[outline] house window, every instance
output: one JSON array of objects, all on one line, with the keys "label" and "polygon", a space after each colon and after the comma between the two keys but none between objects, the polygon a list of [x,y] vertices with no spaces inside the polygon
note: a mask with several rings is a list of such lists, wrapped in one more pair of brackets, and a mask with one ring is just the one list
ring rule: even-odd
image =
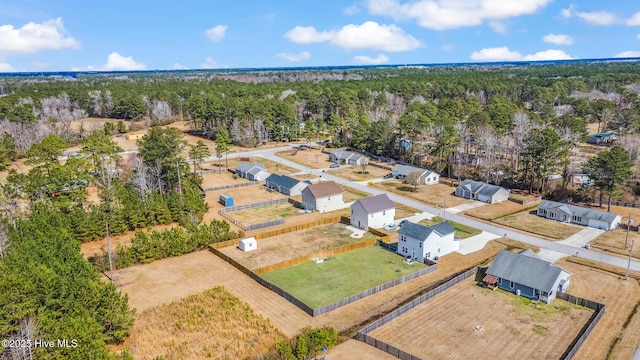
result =
[{"label": "house window", "polygon": [[550,212],[549,215],[549,217],[554,218],[556,218],[556,213],[552,212]]},{"label": "house window", "polygon": [[[383,216],[386,215],[386,211],[384,209],[383,212]],[[373,217],[373,214],[372,215]]]},{"label": "house window", "polygon": [[546,216],[547,214],[547,210],[546,209],[542,209],[541,211],[541,215],[542,214]]},{"label": "house window", "polygon": [[513,289],[514,287],[514,282],[512,281],[510,281],[510,288]]},{"label": "house window", "polygon": [[439,249],[438,247],[438,253],[442,252],[441,251],[440,247]]},{"label": "house window", "polygon": [[426,256],[424,257],[429,258],[431,257],[431,256],[430,252],[427,252]]},{"label": "house window", "polygon": [[420,248],[422,248],[422,242],[420,242],[419,245]]},{"label": "house window", "polygon": [[331,199],[330,195],[328,198],[328,201],[332,200]]},{"label": "house window", "polygon": [[498,285],[502,285],[502,278],[498,278]]},{"label": "house window", "polygon": [[573,219],[573,221],[580,222],[582,221],[582,218],[579,216],[575,216],[574,214]]}]

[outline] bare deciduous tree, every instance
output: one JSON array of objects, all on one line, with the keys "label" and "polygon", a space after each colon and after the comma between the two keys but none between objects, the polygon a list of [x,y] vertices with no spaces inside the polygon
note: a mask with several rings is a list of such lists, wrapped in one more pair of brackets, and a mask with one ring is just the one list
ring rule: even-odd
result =
[{"label": "bare deciduous tree", "polygon": [[527,113],[522,111],[518,111],[513,118],[512,143],[512,152],[513,168],[514,172],[518,173],[521,155],[525,146],[524,141],[527,135],[531,130],[533,126],[530,118]]},{"label": "bare deciduous tree", "polygon": [[478,158],[480,161],[479,168],[480,166],[480,177],[485,181],[490,181],[493,174],[497,176],[498,170],[498,159],[497,155],[499,150],[500,143],[498,137],[492,128],[488,126],[481,126],[476,130]]},{"label": "bare deciduous tree", "polygon": [[418,191],[417,190],[417,186],[421,184],[422,184],[422,175],[420,171],[412,171],[405,177],[404,182],[409,185],[413,185],[414,187],[414,192]]},{"label": "bare deciduous tree", "polygon": [[366,169],[369,164],[369,158],[367,157],[363,157],[361,160],[361,161],[360,165],[362,169],[361,173],[364,175],[366,173]]}]

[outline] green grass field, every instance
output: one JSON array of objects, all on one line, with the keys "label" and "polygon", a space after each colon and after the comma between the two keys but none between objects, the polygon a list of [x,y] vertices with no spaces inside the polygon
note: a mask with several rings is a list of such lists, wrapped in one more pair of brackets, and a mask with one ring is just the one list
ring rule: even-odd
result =
[{"label": "green grass field", "polygon": [[[482,231],[456,222],[450,221],[449,222],[455,230],[455,237],[459,239],[463,239],[480,234]],[[427,226],[432,226],[440,223],[444,221],[444,219],[440,217],[436,216],[431,219],[423,219],[418,223]]]},{"label": "green grass field", "polygon": [[314,309],[331,303],[348,296],[419,270],[426,266],[418,262],[409,266],[401,261],[403,257],[375,246],[336,255],[331,259],[319,264],[309,261],[302,264],[260,275],[266,280],[280,287]]}]

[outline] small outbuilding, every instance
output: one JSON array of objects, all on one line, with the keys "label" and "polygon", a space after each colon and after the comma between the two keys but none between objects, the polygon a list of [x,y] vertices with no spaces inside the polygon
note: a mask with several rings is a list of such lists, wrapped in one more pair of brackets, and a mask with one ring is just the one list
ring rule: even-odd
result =
[{"label": "small outbuilding", "polygon": [[238,246],[241,251],[246,252],[250,251],[257,250],[257,240],[253,237],[252,237],[240,240],[239,244]]},{"label": "small outbuilding", "polygon": [[233,197],[230,196],[225,194],[221,194],[219,197],[219,203],[226,207],[229,206],[234,206],[234,201]]}]

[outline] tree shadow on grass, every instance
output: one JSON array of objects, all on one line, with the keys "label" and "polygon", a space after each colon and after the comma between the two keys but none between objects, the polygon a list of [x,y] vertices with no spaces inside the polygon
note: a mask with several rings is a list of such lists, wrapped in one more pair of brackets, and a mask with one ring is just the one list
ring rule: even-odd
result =
[{"label": "tree shadow on grass", "polygon": [[402,185],[397,187],[398,190],[406,192],[415,192],[415,188],[412,186]]}]

